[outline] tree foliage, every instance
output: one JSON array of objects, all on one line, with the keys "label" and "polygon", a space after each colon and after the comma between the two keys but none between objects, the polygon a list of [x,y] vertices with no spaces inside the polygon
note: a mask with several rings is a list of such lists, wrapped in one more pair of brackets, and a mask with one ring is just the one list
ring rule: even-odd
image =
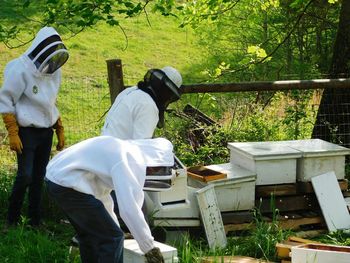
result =
[{"label": "tree foliage", "polygon": [[146,0],[142,1],[130,0],[91,0],[87,1],[81,0],[4,0],[0,2],[1,15],[0,13],[0,41],[4,43],[9,47],[15,47],[26,44],[31,41],[38,29],[44,26],[53,26],[69,32],[74,35],[88,27],[92,27],[99,22],[104,22],[112,26],[121,26],[123,20],[138,15],[142,12],[147,12],[146,8],[152,1],[152,6],[151,11],[159,12],[163,15],[170,15],[176,1],[172,0]]},{"label": "tree foliage", "polygon": [[[318,0],[288,0],[284,1],[272,0],[263,1],[259,0],[243,0],[227,1],[223,0],[209,1],[200,0],[198,1],[188,1],[184,8],[184,14],[183,25],[190,25],[196,29],[202,40],[202,44],[208,47],[208,52],[210,59],[210,64],[216,64],[217,68],[208,69],[209,75],[215,78],[221,77],[220,81],[255,80],[281,79],[287,76],[288,79],[317,77],[321,74],[327,73],[331,58],[333,41],[336,33],[339,14],[339,6],[336,1]],[[225,70],[217,70],[224,62],[226,66]]]}]

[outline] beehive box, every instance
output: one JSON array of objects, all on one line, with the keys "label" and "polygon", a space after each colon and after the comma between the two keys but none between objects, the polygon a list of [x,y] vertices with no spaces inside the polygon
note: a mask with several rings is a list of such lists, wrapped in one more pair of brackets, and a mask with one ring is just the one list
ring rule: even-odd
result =
[{"label": "beehive box", "polygon": [[331,262],[342,263],[350,263],[350,247],[346,246],[340,246],[321,244],[306,244],[304,245],[296,246],[291,248],[291,253],[292,263],[307,263],[311,262],[316,263],[327,263]]},{"label": "beehive box", "polygon": [[[146,261],[144,254],[140,249],[135,239],[128,239],[124,241],[124,252],[123,257],[124,263],[145,263]],[[155,246],[159,248],[160,248],[161,251],[164,258],[164,262],[167,263],[177,263],[178,261],[177,253],[177,249],[168,245],[155,241]]]},{"label": "beehive box", "polygon": [[204,166],[195,166],[187,168],[187,172],[188,176],[196,180],[202,181],[203,182],[207,182],[220,179],[223,179],[227,177],[227,174],[223,172],[213,170]]},{"label": "beehive box", "polygon": [[254,172],[248,170],[238,166],[228,163],[223,164],[218,164],[216,165],[204,166],[208,169],[215,171],[219,174],[225,174],[225,177],[214,180],[205,181],[196,179],[192,177],[188,177],[188,182],[189,186],[198,188],[202,188],[210,185],[214,185],[215,192],[219,209],[222,212],[234,211],[249,210],[254,208],[255,202],[255,184],[256,176]]},{"label": "beehive box", "polygon": [[345,156],[350,154],[350,149],[323,140],[317,139],[309,139],[307,140],[281,141],[276,143],[290,147],[301,152],[302,158],[297,159],[297,180],[303,182],[309,182],[312,177],[332,171],[333,171],[338,179],[344,179],[345,175]]},{"label": "beehive box", "polygon": [[281,184],[292,183],[296,183],[297,159],[302,157],[301,151],[288,147],[288,145],[282,145],[275,142],[239,142],[237,143],[228,143],[228,147],[230,150],[230,162],[234,164],[255,172],[257,176],[256,183],[258,185]]},{"label": "beehive box", "polygon": [[175,158],[175,169],[172,171],[175,173],[175,177],[172,184],[172,187],[167,191],[157,193],[155,193],[159,195],[159,202],[163,204],[163,203],[176,202],[186,201],[188,196],[187,189],[187,172],[185,167],[180,160],[176,157]]}]

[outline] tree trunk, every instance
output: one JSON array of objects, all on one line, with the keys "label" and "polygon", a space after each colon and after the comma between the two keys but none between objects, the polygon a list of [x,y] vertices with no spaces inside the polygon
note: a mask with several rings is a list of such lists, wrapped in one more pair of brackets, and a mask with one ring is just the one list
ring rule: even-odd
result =
[{"label": "tree trunk", "polygon": [[[312,137],[317,138],[336,143],[341,144],[346,147],[350,147],[350,94],[349,89],[336,89],[326,88],[323,93],[315,125],[313,131]],[[333,55],[330,70],[330,78],[349,78],[350,54],[350,0],[343,0],[340,12],[338,29],[333,51]]]}]

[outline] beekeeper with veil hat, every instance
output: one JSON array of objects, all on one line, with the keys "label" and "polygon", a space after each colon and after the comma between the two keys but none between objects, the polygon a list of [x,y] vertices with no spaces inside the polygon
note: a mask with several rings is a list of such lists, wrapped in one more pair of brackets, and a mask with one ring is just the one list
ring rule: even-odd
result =
[{"label": "beekeeper with veil hat", "polygon": [[[119,263],[123,262],[123,245],[124,235],[119,225],[118,220],[113,210],[114,203],[110,193],[114,189],[119,209],[120,215],[126,225],[144,253],[148,263],[158,263],[165,262],[159,248],[155,247],[153,237],[141,209],[144,199],[144,189],[150,185],[153,191],[161,191],[170,179],[167,175],[160,175],[146,176],[146,167],[171,167],[174,163],[173,146],[169,141],[163,138],[132,140],[122,140],[109,136],[100,136],[77,143],[58,154],[48,163],[46,177],[48,193],[65,213],[77,233],[81,258],[83,263],[97,262],[110,263],[108,262]],[[161,188],[156,189],[160,184]]]},{"label": "beekeeper with veil hat", "polygon": [[5,68],[3,85],[0,91],[0,109],[8,134],[10,149],[17,153],[17,173],[9,200],[7,223],[11,225],[19,224],[21,209],[27,188],[28,190],[28,213],[29,223],[33,226],[39,225],[41,220],[40,206],[42,185],[46,166],[48,162],[52,145],[53,129],[55,129],[58,139],[57,150],[62,150],[64,146],[64,130],[59,112],[56,106],[56,101],[61,82],[61,68],[69,57],[68,52],[59,35],[53,27],[44,27],[38,32],[31,45],[24,54],[8,63]]}]

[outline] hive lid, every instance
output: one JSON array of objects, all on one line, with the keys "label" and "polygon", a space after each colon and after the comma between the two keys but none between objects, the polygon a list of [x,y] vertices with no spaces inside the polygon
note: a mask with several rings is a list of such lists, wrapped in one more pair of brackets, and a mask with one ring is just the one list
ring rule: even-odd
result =
[{"label": "hive lid", "polygon": [[301,152],[303,157],[324,156],[350,155],[350,149],[336,144],[332,143],[319,139],[308,139],[304,140],[298,140],[284,141],[276,142],[282,145],[285,145]]},{"label": "hive lid", "polygon": [[255,180],[257,175],[254,171],[249,170],[237,165],[230,163],[224,163],[220,164],[215,164],[206,166],[207,168],[220,172],[227,174],[227,179],[224,180],[231,180],[236,179],[234,180],[244,179],[251,180]]},{"label": "hive lid", "polygon": [[234,150],[246,156],[255,160],[263,160],[280,159],[299,158],[302,156],[301,152],[288,146],[287,144],[281,144],[275,141],[273,142],[242,142],[228,143],[228,147],[230,150]]},{"label": "hive lid", "polygon": [[[160,250],[165,260],[166,259],[173,258],[177,257],[177,249],[173,247],[160,242],[154,241],[155,247],[158,247]],[[139,246],[136,240],[132,239],[125,239],[124,242],[124,250],[126,249],[131,253],[141,256],[145,255],[144,254],[139,247]]]}]

